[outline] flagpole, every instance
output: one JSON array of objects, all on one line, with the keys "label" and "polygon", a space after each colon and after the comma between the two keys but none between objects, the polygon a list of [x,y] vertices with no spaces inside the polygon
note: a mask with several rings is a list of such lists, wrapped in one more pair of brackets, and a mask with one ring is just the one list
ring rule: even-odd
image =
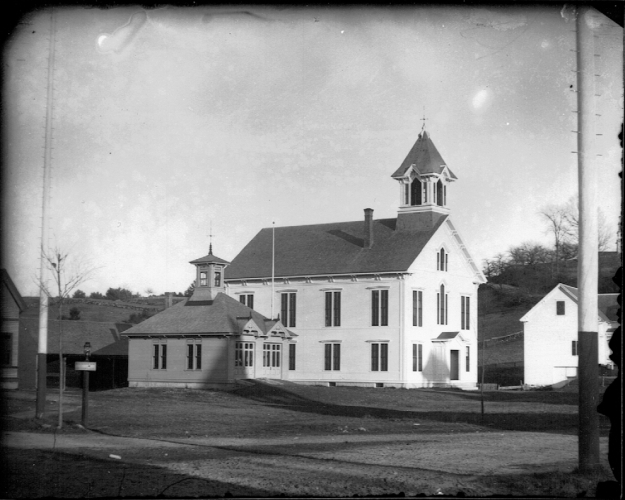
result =
[{"label": "flagpole", "polygon": [[275,220],[272,223],[272,266],[271,289],[271,319],[274,319],[274,286],[275,264]]}]

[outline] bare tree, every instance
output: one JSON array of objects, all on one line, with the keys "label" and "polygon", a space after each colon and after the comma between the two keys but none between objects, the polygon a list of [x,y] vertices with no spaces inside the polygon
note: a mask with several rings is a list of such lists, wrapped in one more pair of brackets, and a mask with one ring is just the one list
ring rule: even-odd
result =
[{"label": "bare tree", "polygon": [[559,271],[559,263],[561,259],[562,247],[571,236],[571,227],[567,215],[567,211],[565,206],[555,205],[551,204],[543,208],[539,213],[548,224],[547,232],[552,234],[554,238],[554,243],[555,251],[554,256],[555,274],[557,275]]},{"label": "bare tree", "polygon": [[66,301],[77,288],[79,286],[90,278],[92,274],[97,268],[87,264],[71,255],[69,251],[63,250],[57,246],[52,252],[44,254],[47,262],[48,268],[52,273],[56,287],[54,291],[48,289],[42,282],[37,283],[51,299],[57,293],[56,303],[58,307],[59,327],[59,374],[58,429],[62,428],[63,408],[64,375],[65,367],[63,356],[63,321],[63,308]]},{"label": "bare tree", "polygon": [[[579,199],[578,195],[573,195],[562,208],[564,208],[566,221],[570,229],[569,229],[572,242],[577,245],[579,238]],[[605,215],[598,206],[597,211],[598,243],[598,251],[606,251],[610,244],[612,239],[612,236],[608,227]]]}]

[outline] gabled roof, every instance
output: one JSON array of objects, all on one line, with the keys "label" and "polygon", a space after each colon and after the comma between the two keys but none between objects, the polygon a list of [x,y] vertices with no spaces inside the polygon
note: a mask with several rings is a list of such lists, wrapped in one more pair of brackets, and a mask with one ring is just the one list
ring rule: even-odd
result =
[{"label": "gabled roof", "polygon": [[192,302],[186,299],[149,318],[137,325],[122,333],[122,335],[131,337],[135,336],[177,334],[202,335],[239,335],[243,326],[251,319],[264,335],[268,333],[275,322],[268,322],[264,316],[224,293],[218,293],[213,300]]},{"label": "gabled roof", "polygon": [[0,279],[6,286],[17,305],[20,311],[20,312],[24,311],[27,307],[21,295],[17,289],[6,269],[2,268],[0,271]]},{"label": "gabled roof", "polygon": [[[359,221],[275,228],[275,277],[313,276],[320,275],[337,275],[392,272],[405,272],[418,256],[432,236],[441,226],[448,216],[444,215],[440,218],[431,229],[422,231],[396,230],[396,219],[382,219],[373,221],[373,246],[369,249],[364,248],[364,220]],[[235,258],[225,272],[226,280],[262,278],[270,278],[272,274],[272,228],[264,228],[251,240]],[[428,217],[428,214],[411,214],[411,217]]]},{"label": "gabled roof", "polygon": [[446,167],[449,175],[453,179],[458,179],[449,168],[434,145],[427,132],[423,131],[419,135],[417,140],[399,168],[393,173],[391,177],[395,178],[404,176],[409,168],[414,164],[416,170],[421,174],[442,174]]},{"label": "gabled roof", "polygon": [[[59,325],[62,329],[62,349],[64,354],[73,354],[84,355],[84,342],[90,342],[93,353],[120,340],[120,330],[117,326],[123,326],[112,322],[106,322],[58,320],[48,320],[48,354],[59,354]],[[20,342],[30,342],[37,346],[38,340],[39,318],[21,318],[20,323]]]},{"label": "gabled roof", "polygon": [[[617,302],[618,294],[614,293],[609,294],[598,294],[598,316],[601,321],[608,323],[618,321],[617,311],[619,307]],[[577,288],[560,283],[551,291],[537,304],[518,320],[523,322],[528,321],[533,311],[539,307],[549,296],[560,291],[577,305],[579,301],[579,293]]]}]

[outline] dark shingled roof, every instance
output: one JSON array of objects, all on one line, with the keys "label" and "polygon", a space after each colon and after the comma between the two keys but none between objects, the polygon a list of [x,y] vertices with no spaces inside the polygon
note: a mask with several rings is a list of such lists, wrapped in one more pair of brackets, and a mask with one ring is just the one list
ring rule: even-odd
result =
[{"label": "dark shingled roof", "polygon": [[208,263],[229,264],[229,262],[225,260],[215,256],[210,253],[209,254],[200,258],[189,262],[192,264]]},{"label": "dark shingled roof", "polygon": [[[398,177],[402,177],[410,167],[411,165],[415,165],[418,172],[422,174],[442,174],[446,163],[442,158],[440,154],[434,145],[426,131],[419,135],[417,140],[399,168],[392,174],[393,178]],[[447,167],[449,174],[452,179],[458,179],[448,167]]]},{"label": "dark shingled roof", "polygon": [[[619,307],[617,302],[618,294],[616,293],[611,293],[607,294],[598,294],[598,312],[601,319],[609,323],[610,322],[618,321],[617,311]],[[570,297],[578,304],[579,296],[578,289],[570,286],[569,285],[559,284],[560,289],[569,294]]]},{"label": "dark shingled roof", "polygon": [[[364,249],[364,220],[360,221],[275,228],[275,277],[282,277],[393,272],[405,272],[420,253],[426,244],[447,218],[443,215],[430,230],[418,231],[396,230],[396,219],[382,219],[373,221],[373,246],[369,249]],[[264,228],[251,240],[235,258],[225,272],[226,280],[260,278],[270,278],[272,274],[272,228]],[[424,214],[410,214],[410,217],[428,217]]]},{"label": "dark shingled roof", "polygon": [[[57,320],[48,320],[48,354],[59,354],[59,325],[62,325],[62,348],[64,354],[84,354],[84,342],[90,342],[92,347],[92,353],[120,340],[120,331],[117,324],[110,322],[105,322]],[[24,337],[24,341],[32,342],[37,346],[39,318],[21,318],[20,323],[20,335]]]},{"label": "dark shingled roof", "polygon": [[218,293],[214,300],[193,303],[186,299],[145,320],[139,324],[123,332],[123,336],[135,336],[173,334],[207,334],[220,335],[241,334],[241,319],[246,318],[245,322],[251,317],[263,333],[267,333],[275,323],[237,300],[222,293]]},{"label": "dark shingled roof", "polygon": [[437,340],[449,340],[454,338],[460,333],[458,332],[442,332],[437,338]]},{"label": "dark shingled roof", "polygon": [[91,356],[128,356],[128,350],[129,342],[127,338],[122,338],[116,342],[102,348],[96,351],[92,351]]}]

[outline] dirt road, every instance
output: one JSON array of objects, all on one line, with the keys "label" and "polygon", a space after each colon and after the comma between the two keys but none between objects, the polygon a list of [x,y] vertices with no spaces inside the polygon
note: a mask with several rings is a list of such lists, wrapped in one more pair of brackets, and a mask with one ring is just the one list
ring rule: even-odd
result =
[{"label": "dirt road", "polygon": [[[3,445],[12,453],[42,450],[50,467],[70,458],[97,464],[91,468],[92,482],[76,481],[76,468],[66,467],[48,475],[52,484],[47,485],[46,496],[80,497],[85,495],[85,484],[90,485],[90,496],[112,496],[157,495],[163,493],[167,496],[204,495],[265,496],[288,495],[336,496],[405,494],[409,496],[464,493],[469,496],[509,494],[516,480],[524,483],[524,493],[528,495],[526,477],[536,473],[569,473],[577,464],[577,437],[564,435],[524,432],[485,433],[369,435],[359,434],[270,438],[205,438],[156,440],[118,437],[89,432],[82,434],[46,434],[14,432],[3,433]],[[602,456],[606,455],[606,442],[602,439]],[[96,479],[98,469],[101,477]]]}]

